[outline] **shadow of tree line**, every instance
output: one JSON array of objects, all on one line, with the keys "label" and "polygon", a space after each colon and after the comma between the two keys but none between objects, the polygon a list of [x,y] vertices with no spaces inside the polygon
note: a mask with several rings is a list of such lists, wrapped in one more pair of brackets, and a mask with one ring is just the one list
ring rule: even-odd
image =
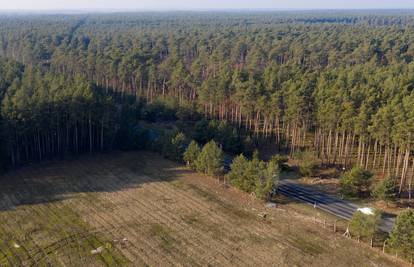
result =
[{"label": "shadow of tree line", "polygon": [[21,206],[51,203],[78,197],[80,193],[116,192],[132,188],[140,187],[147,183],[170,182],[190,171],[180,168],[178,164],[168,160],[164,160],[159,156],[150,152],[115,152],[113,153],[81,156],[80,159],[59,161],[43,162],[33,164],[11,171],[4,175],[0,176],[0,211],[6,211],[13,210]]}]

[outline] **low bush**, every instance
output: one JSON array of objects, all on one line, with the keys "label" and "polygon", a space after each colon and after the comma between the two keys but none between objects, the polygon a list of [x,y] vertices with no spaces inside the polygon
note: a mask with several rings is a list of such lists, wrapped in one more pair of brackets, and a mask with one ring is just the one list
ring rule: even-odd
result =
[{"label": "low bush", "polygon": [[396,198],[396,180],[394,177],[390,176],[378,183],[372,193],[372,196],[378,200],[382,200],[387,202],[387,204],[390,202],[394,201]]},{"label": "low bush", "polygon": [[300,160],[299,169],[301,175],[310,177],[315,176],[319,162],[315,153],[311,151],[306,151],[298,153],[297,153],[295,157],[299,160]]},{"label": "low bush", "polygon": [[271,161],[276,163],[280,171],[289,171],[290,169],[289,165],[287,164],[288,162],[288,157],[277,154],[273,156],[272,157],[270,161]]},{"label": "low bush", "polygon": [[344,195],[351,197],[364,197],[369,196],[371,184],[372,184],[372,180],[373,174],[366,170],[359,167],[354,167],[343,175],[340,180],[341,192]]},{"label": "low bush", "polygon": [[369,239],[373,238],[375,234],[379,231],[379,227],[381,219],[381,214],[378,210],[374,210],[374,212],[372,215],[368,214],[366,214],[360,211],[356,211],[353,215],[353,216],[349,224],[349,228],[351,235],[353,235],[359,238],[369,238]]}]

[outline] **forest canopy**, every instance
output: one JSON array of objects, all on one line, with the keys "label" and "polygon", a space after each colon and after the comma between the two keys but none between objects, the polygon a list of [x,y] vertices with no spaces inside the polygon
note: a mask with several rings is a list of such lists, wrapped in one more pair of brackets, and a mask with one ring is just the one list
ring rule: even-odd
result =
[{"label": "forest canopy", "polygon": [[65,154],[110,149],[116,145],[116,137],[125,124],[125,113],[135,111],[130,106],[169,100],[208,118],[215,118],[252,132],[255,136],[270,139],[293,155],[310,146],[324,163],[341,165],[347,168],[356,165],[384,176],[392,176],[398,179],[398,191],[411,193],[414,169],[414,14],[407,11],[379,11],[375,13],[366,11],[316,12],[193,12],[64,15],[0,15],[0,95],[2,99],[1,123],[3,128],[1,138],[3,165],[15,165],[24,161]]}]

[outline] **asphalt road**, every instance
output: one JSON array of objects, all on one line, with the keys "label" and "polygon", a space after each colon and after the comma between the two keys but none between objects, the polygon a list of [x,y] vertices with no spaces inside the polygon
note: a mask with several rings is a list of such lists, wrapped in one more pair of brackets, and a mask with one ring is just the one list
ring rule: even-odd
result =
[{"label": "asphalt road", "polygon": [[[280,181],[277,191],[281,194],[290,198],[306,203],[324,211],[332,214],[342,219],[349,220],[357,209],[361,207],[347,201],[342,200],[334,196],[324,193],[305,185],[300,185],[292,181],[288,181]],[[391,232],[395,221],[395,218],[387,216],[383,216],[382,221],[380,226],[380,230],[387,232]]]},{"label": "asphalt road", "polygon": [[[281,180],[277,189],[277,192],[290,198],[306,203],[326,212],[330,213],[338,217],[346,220],[350,220],[357,209],[362,208],[357,205],[320,191],[313,188],[311,186],[301,185],[291,180]],[[395,217],[387,215],[383,215],[380,230],[386,232],[391,233],[395,221]],[[224,164],[224,168],[226,171],[230,171],[233,157],[229,155],[225,155]]]}]

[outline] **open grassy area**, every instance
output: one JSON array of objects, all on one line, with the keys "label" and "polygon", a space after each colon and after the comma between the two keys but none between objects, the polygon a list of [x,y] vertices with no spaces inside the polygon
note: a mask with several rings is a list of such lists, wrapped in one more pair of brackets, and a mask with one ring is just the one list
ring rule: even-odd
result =
[{"label": "open grassy area", "polygon": [[[364,246],[311,224],[296,212],[281,209],[267,210],[268,216],[265,220],[257,215],[265,210],[264,205],[250,196],[231,188],[225,187],[213,179],[187,170],[178,165],[151,153],[141,152],[130,152],[83,157],[78,160],[35,164],[1,176],[0,201],[0,266],[222,266],[396,266],[392,260]],[[98,248],[98,253],[90,253]]]}]

